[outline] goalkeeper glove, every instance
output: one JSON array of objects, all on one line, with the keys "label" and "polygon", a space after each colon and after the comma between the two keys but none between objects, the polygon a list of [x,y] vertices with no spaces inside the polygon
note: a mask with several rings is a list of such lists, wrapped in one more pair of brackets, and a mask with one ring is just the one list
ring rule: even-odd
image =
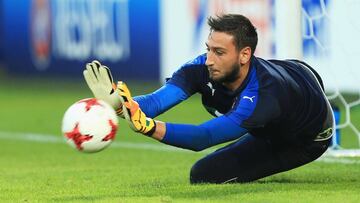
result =
[{"label": "goalkeeper glove", "polygon": [[112,106],[115,110],[119,116],[123,117],[122,109],[122,105],[118,91],[114,82],[110,71],[108,67],[101,65],[99,61],[94,60],[86,65],[86,69],[83,72],[84,77],[87,84],[90,89],[95,97],[106,102]]},{"label": "goalkeeper glove", "polygon": [[119,93],[121,102],[123,106],[123,113],[129,125],[135,132],[139,132],[143,134],[151,137],[155,131],[156,127],[156,123],[155,122],[152,118],[148,118],[145,114],[140,108],[138,102],[134,101],[129,90],[126,85],[126,84],[121,81],[119,81],[117,87],[117,89]]}]

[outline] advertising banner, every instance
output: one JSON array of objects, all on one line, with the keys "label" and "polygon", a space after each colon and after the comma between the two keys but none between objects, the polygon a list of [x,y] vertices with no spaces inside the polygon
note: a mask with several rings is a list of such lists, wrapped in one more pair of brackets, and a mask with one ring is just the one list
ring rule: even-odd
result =
[{"label": "advertising banner", "polygon": [[1,46],[2,60],[9,73],[39,75],[80,76],[85,64],[90,61],[96,59],[109,66],[114,74],[122,77],[118,79],[136,79],[157,80],[159,76],[159,0],[136,1],[126,0],[28,0],[19,1],[4,0],[2,4],[1,31]]}]

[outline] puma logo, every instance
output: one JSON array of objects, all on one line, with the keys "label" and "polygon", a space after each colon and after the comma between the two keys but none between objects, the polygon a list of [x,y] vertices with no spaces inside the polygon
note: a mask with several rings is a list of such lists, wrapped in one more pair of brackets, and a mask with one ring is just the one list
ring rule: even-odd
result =
[{"label": "puma logo", "polygon": [[213,87],[211,82],[208,82],[207,85],[211,90],[212,92],[212,96],[214,96],[215,90]]},{"label": "puma logo", "polygon": [[253,98],[255,98],[255,96],[250,97],[248,96],[243,96],[243,99],[248,99],[252,102],[253,102]]}]

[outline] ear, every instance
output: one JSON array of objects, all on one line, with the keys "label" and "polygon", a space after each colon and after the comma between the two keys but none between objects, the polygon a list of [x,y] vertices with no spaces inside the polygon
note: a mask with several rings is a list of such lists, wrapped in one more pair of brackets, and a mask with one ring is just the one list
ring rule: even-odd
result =
[{"label": "ear", "polygon": [[252,51],[250,47],[249,46],[245,46],[247,47],[242,48],[239,53],[239,61],[241,65],[243,65],[249,62],[251,57]]}]

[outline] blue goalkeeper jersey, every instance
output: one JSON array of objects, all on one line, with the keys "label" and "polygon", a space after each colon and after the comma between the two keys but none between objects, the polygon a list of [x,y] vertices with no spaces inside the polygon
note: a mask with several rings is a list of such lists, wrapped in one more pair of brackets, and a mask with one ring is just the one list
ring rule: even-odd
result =
[{"label": "blue goalkeeper jersey", "polygon": [[[323,84],[317,73],[310,67],[302,62],[293,60],[266,60],[256,57],[252,57],[249,72],[246,78],[240,87],[235,91],[231,91],[219,83],[215,82],[210,79],[208,70],[205,64],[206,58],[206,53],[185,64],[177,70],[167,82],[167,83],[178,87],[184,91],[188,97],[196,93],[200,93],[202,97],[202,104],[209,113],[217,117],[224,116],[240,127],[245,129],[255,136],[268,138],[275,141],[284,142],[299,142],[299,140],[312,140],[320,131],[328,112],[326,99],[318,83]],[[312,71],[306,70],[305,65]],[[314,74],[318,80],[314,80]]]}]

